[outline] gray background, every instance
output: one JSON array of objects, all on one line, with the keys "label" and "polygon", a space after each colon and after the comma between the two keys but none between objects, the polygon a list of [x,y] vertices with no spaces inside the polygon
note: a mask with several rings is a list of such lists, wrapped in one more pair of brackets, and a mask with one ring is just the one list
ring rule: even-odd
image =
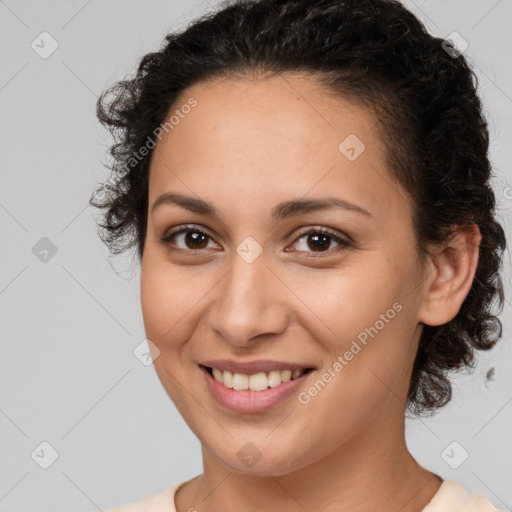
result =
[{"label": "gray background", "polygon": [[[145,366],[132,353],[145,337],[140,309],[138,268],[128,256],[110,259],[97,234],[92,209],[86,204],[93,187],[106,175],[101,163],[110,141],[95,119],[95,98],[106,86],[132,72],[142,54],[158,49],[167,31],[183,27],[193,18],[215,7],[215,2],[78,0],[26,1],[0,0],[0,145],[1,159],[0,218],[2,230],[0,275],[1,341],[0,374],[0,511],[94,511],[141,499],[202,472],[199,444],[165,394],[151,366]],[[410,450],[423,466],[488,496],[499,509],[512,510],[512,384],[510,255],[507,250],[505,282],[508,301],[503,312],[504,340],[491,352],[481,353],[476,371],[456,378],[452,403],[429,420],[408,420],[406,434]],[[512,0],[403,1],[426,25],[430,32],[442,38],[456,30],[469,42],[468,55],[477,72],[491,130],[491,158],[497,175],[494,182],[501,218],[510,238],[512,202],[512,144],[512,74],[510,64]],[[30,45],[46,30],[60,45],[53,54],[44,60]],[[58,251],[42,262],[36,251],[49,245],[48,238]],[[46,470],[40,466],[51,461],[51,450],[41,442],[49,442],[59,456]],[[469,456],[457,469],[450,467],[460,463],[466,451]]]}]

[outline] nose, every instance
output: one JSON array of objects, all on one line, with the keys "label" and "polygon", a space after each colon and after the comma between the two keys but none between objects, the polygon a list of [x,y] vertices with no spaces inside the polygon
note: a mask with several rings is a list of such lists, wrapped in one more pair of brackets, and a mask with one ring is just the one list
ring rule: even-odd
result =
[{"label": "nose", "polygon": [[251,347],[257,342],[262,342],[266,334],[273,339],[275,335],[283,333],[286,328],[288,316],[286,304],[283,300],[286,287],[268,266],[265,258],[261,256],[250,264],[236,254],[231,268],[216,288],[216,293],[210,316],[210,328],[225,341],[234,346],[243,347]]}]

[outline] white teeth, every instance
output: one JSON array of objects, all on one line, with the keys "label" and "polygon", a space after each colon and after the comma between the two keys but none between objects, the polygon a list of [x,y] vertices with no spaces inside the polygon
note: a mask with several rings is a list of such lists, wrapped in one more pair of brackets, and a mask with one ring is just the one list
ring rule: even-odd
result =
[{"label": "white teeth", "polygon": [[273,388],[279,386],[281,383],[281,372],[279,371],[271,371],[269,372],[268,381],[268,385]]},{"label": "white teeth", "polygon": [[288,382],[290,379],[291,381],[291,374],[292,374],[291,370],[285,370],[281,372],[281,381],[284,382]]},{"label": "white teeth", "polygon": [[269,387],[274,388],[285,382],[295,379],[305,373],[305,370],[290,370],[263,372],[250,375],[228,372],[216,368],[212,368],[213,377],[219,382],[223,384],[227,387],[236,390],[243,390],[262,391]]},{"label": "white teeth", "polygon": [[268,386],[268,380],[267,375],[263,372],[258,373],[249,376],[248,385],[248,389],[255,391],[260,391],[266,389]]},{"label": "white teeth", "polygon": [[222,381],[223,373],[222,371],[216,368],[212,368],[212,372],[215,379],[220,382]]},{"label": "white teeth", "polygon": [[[248,375],[242,374],[234,373],[233,377],[232,382],[233,389],[238,390],[244,390],[248,389],[249,378]],[[222,381],[218,381],[222,383],[224,382]]]},{"label": "white teeth", "polygon": [[219,369],[219,371],[221,375],[221,380],[223,377],[223,382],[225,386],[229,388],[233,388],[233,378],[234,374],[232,372],[228,371],[224,371],[222,377],[222,373]]}]

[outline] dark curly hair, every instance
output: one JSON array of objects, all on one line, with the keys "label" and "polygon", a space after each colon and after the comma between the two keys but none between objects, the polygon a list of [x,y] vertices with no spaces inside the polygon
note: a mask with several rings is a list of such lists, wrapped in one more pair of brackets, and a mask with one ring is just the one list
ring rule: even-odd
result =
[{"label": "dark curly hair", "polygon": [[159,51],[146,54],[140,61],[136,74],[131,80],[123,80],[104,91],[97,103],[97,118],[112,134],[115,143],[109,148],[111,179],[93,192],[89,204],[104,210],[100,236],[112,254],[118,254],[138,244],[138,258],[142,260],[148,209],[148,176],[152,147],[145,158],[134,158],[156,133],[187,86],[219,78],[243,79],[254,75],[269,76],[290,72],[303,73],[326,85],[334,94],[357,102],[374,112],[387,153],[386,157],[390,175],[407,190],[414,212],[413,221],[419,256],[425,261],[432,248],[448,239],[454,226],[477,223],[482,237],[477,270],[470,290],[455,318],[441,326],[424,326],[412,372],[407,402],[408,409],[415,415],[429,415],[450,401],[452,389],[446,373],[465,366],[474,369],[474,350],[490,350],[502,335],[502,324],[491,309],[496,299],[501,313],[504,301],[503,285],[499,274],[506,242],[504,231],[495,218],[495,197],[490,184],[491,168],[488,157],[489,133],[477,92],[477,78],[463,55],[441,39],[430,35],[421,22],[397,0],[234,0],[222,3],[216,11],[202,16],[180,32],[170,33]]}]

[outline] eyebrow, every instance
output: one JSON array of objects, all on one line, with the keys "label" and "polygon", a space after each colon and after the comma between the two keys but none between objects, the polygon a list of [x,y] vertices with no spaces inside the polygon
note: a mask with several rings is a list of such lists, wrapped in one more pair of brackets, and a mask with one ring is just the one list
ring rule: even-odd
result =
[{"label": "eyebrow", "polygon": [[[332,197],[324,197],[326,198],[295,199],[282,202],[275,206],[271,211],[271,216],[273,220],[277,222],[289,217],[305,213],[337,208],[358,213],[370,218],[374,218],[369,212],[360,206],[340,198]],[[159,207],[163,205],[177,205],[194,213],[211,217],[216,218],[224,222],[223,217],[213,204],[199,198],[171,192],[160,195],[154,202],[151,209],[152,214]]]}]

